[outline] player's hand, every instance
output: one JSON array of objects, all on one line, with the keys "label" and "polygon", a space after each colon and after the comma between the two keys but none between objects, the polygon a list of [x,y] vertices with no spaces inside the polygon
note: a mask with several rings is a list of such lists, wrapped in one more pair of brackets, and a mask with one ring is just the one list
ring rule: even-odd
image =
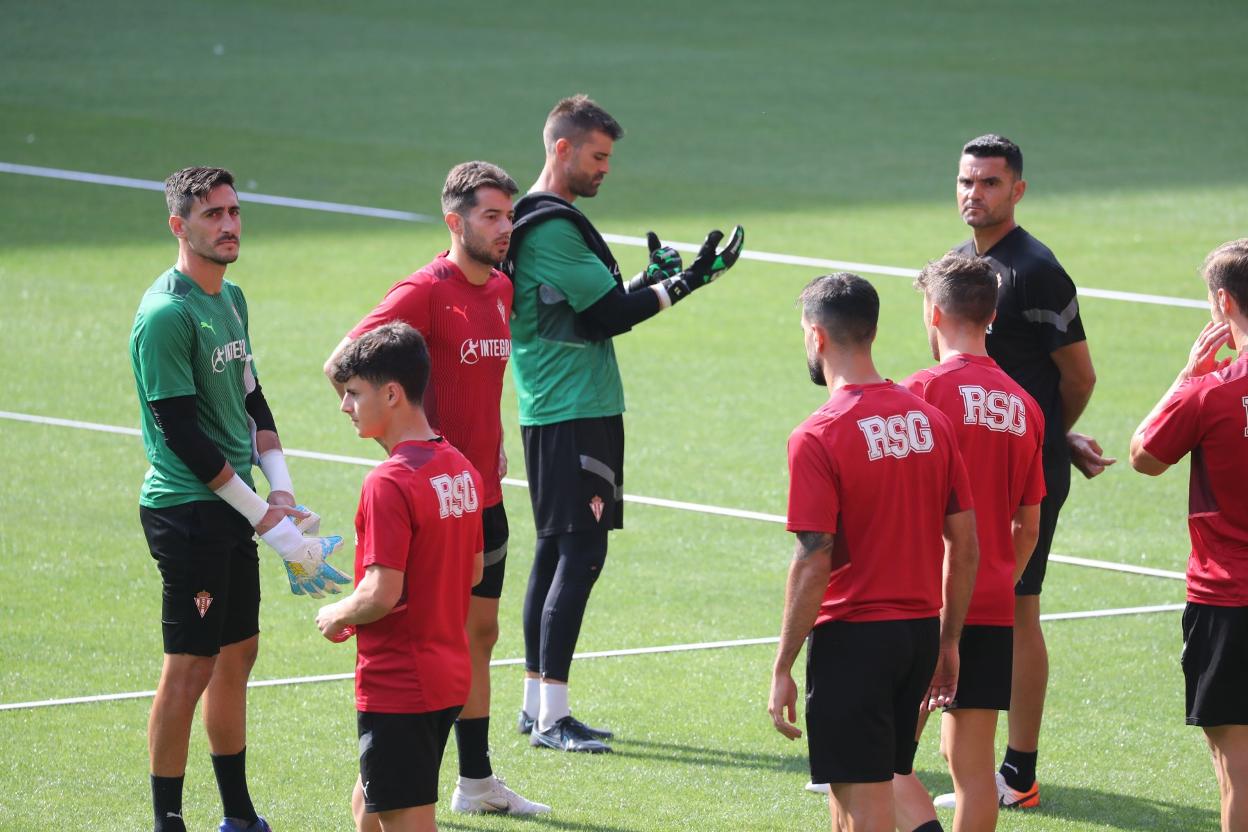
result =
[{"label": "player's hand", "polygon": [[337,602],[321,607],[317,612],[315,618],[316,625],[324,637],[334,643],[341,643],[355,634],[355,626],[344,622],[341,618],[342,602]]},{"label": "player's hand", "polygon": [[1102,448],[1096,440],[1090,436],[1071,431],[1066,434],[1067,444],[1071,454],[1072,465],[1083,474],[1086,478],[1090,479],[1100,474],[1109,466],[1115,463],[1118,459],[1104,456]]},{"label": "player's hand", "polygon": [[1220,368],[1216,358],[1217,352],[1225,345],[1231,342],[1230,324],[1210,321],[1204,327],[1190,350],[1188,363],[1180,374],[1183,379],[1204,375]]},{"label": "player's hand", "polygon": [[678,276],[683,268],[682,258],[678,251],[669,246],[663,246],[656,233],[650,230],[647,234],[647,244],[649,251],[649,259],[646,268],[631,279],[625,285],[625,291],[631,293]]},{"label": "player's hand", "polygon": [[[257,533],[262,535],[275,527],[285,518],[290,517],[294,522],[298,523],[305,519],[308,512],[300,507],[294,506],[292,501],[292,505],[286,505],[270,503],[271,507],[254,527]],[[281,494],[286,492],[277,492]]]},{"label": "player's hand", "polygon": [[921,709],[925,708],[929,712],[953,703],[956,693],[959,669],[959,659],[958,644],[947,645],[942,642],[937,664],[926,695],[919,705]]},{"label": "player's hand", "polygon": [[506,477],[508,470],[508,458],[504,447],[500,444],[498,467],[498,471],[500,479]]},{"label": "player's hand", "polygon": [[271,505],[279,506],[297,507],[293,496],[290,492],[284,491],[270,491],[266,501]]},{"label": "player's hand", "polygon": [[802,737],[802,731],[796,727],[797,715],[797,688],[790,672],[781,673],[777,672],[773,676],[768,708],[775,729],[791,741]]},{"label": "player's hand", "polygon": [[723,233],[715,229],[708,234],[693,263],[676,277],[661,282],[673,304],[684,298],[687,294],[715,280],[735,264],[743,248],[744,242],[744,229],[740,226],[736,226],[730,240],[721,250],[718,245],[723,238]]},{"label": "player's hand", "polygon": [[322,598],[325,593],[338,594],[341,586],[350,584],[351,579],[328,564],[326,558],[341,547],[343,541],[339,535],[323,537],[300,537],[300,545],[277,553],[282,557],[292,594]]}]

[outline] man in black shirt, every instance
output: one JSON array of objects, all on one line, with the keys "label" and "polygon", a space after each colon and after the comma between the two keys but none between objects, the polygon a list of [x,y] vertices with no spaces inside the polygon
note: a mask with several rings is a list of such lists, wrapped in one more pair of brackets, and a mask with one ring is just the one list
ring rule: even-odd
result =
[{"label": "man in black shirt", "polygon": [[1043,457],[1047,494],[1042,503],[1038,544],[1016,588],[1013,677],[1007,752],[997,778],[1002,807],[1039,806],[1036,760],[1048,672],[1048,655],[1041,629],[1039,598],[1058,515],[1069,490],[1071,464],[1091,479],[1116,460],[1104,456],[1096,440],[1071,430],[1091,397],[1096,379],[1080,316],[1075,285],[1050,250],[1015,222],[1014,210],[1025,191],[1021,150],[1013,142],[992,133],[969,141],[962,150],[957,180],[957,202],[964,222],[973,229],[973,237],[956,250],[961,253],[986,257],[997,272],[999,287],[996,317],[987,334],[988,354],[1040,404],[1045,418]]}]

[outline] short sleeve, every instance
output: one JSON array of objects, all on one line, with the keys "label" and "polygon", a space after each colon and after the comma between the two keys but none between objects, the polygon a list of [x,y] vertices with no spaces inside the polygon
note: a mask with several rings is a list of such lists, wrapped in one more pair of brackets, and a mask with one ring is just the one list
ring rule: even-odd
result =
[{"label": "short sleeve", "polygon": [[147,401],[156,401],[180,396],[197,394],[192,367],[194,344],[194,331],[188,323],[180,305],[172,302],[154,304],[140,311],[141,321],[135,332],[135,349],[137,373]]},{"label": "short sleeve", "polygon": [[1143,443],[1144,450],[1160,461],[1169,465],[1175,464],[1198,444],[1200,437],[1200,401],[1198,379],[1190,379],[1179,386],[1164,403],[1159,413],[1145,429]]},{"label": "short sleeve", "polygon": [[1031,423],[1028,434],[1035,434],[1035,447],[1031,455],[1024,474],[1022,494],[1019,505],[1039,505],[1047,493],[1043,464],[1043,453],[1045,424],[1043,414],[1039,407],[1030,396],[1027,396],[1026,414]]},{"label": "short sleeve", "polygon": [[366,478],[361,494],[360,515],[357,530],[359,537],[357,559],[363,569],[374,564],[406,572],[413,532],[413,524],[409,504],[403,489],[395,480],[375,472]]},{"label": "short sleeve", "polygon": [[566,299],[575,312],[580,313],[603,297],[617,285],[611,272],[586,244],[580,232],[572,221],[561,218],[553,218],[539,225],[529,235],[537,257],[536,275],[539,282],[547,284],[558,290]]},{"label": "short sleeve", "polygon": [[946,515],[954,514],[974,508],[969,476],[952,425],[942,412],[937,411],[931,414],[932,427],[939,429],[943,435],[943,444],[950,449],[948,465],[948,497],[946,503]]},{"label": "short sleeve", "polygon": [[925,371],[920,370],[901,382],[900,386],[922,399],[925,399],[927,375]]},{"label": "short sleeve", "polygon": [[809,431],[800,427],[790,436],[788,447],[790,481],[786,530],[793,532],[818,532],[837,533],[840,504],[836,473],[821,440]]},{"label": "short sleeve", "polygon": [[1032,325],[1043,348],[1050,353],[1063,347],[1086,340],[1080,313],[1076,287],[1072,280],[1059,265],[1027,274],[1026,284],[1021,296],[1021,315]]},{"label": "short sleeve", "polygon": [[347,337],[354,339],[387,323],[394,321],[401,321],[418,330],[427,338],[430,331],[430,312],[429,307],[431,286],[426,282],[408,278],[394,285],[380,302],[349,332]]}]

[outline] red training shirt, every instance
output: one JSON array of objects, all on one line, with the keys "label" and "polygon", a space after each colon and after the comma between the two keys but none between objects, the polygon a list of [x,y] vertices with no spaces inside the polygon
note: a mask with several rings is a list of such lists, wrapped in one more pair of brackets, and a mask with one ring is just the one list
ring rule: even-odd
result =
[{"label": "red training shirt", "polygon": [[843,387],[792,432],[788,445],[790,481],[787,527],[788,531],[834,533],[833,569],[815,626],[831,620],[864,621],[917,619],[937,616],[942,605],[943,527],[945,516],[972,508],[970,488],[950,421],[937,409],[891,381]]},{"label": "red training shirt", "polygon": [[909,390],[940,409],[952,423],[960,452],[968,471],[975,510],[980,562],[965,623],[975,625],[1012,626],[1014,622],[1014,572],[1016,564],[1011,521],[1019,507],[1038,505],[1046,494],[1042,458],[1044,419],[1038,403],[988,356],[955,354],[934,367],[918,371],[903,383]]},{"label": "red training shirt", "polygon": [[1245,474],[1248,470],[1248,354],[1243,354],[1224,368],[1187,380],[1176,389],[1144,433],[1143,449],[1162,462],[1175,465],[1186,453],[1191,452],[1188,525],[1192,546],[1187,569],[1187,600],[1211,606],[1248,606],[1248,498],[1245,491]]},{"label": "red training shirt", "polygon": [[405,588],[395,610],[380,620],[357,627],[356,702],[358,711],[380,713],[423,713],[464,704],[470,688],[471,670],[465,627],[476,552],[483,551],[479,476],[464,455],[444,440],[402,442],[365,479],[355,521],[356,533],[355,577],[357,585],[370,565],[375,564],[405,572]]},{"label": "red training shirt", "polygon": [[432,426],[465,454],[482,477],[484,506],[491,506],[503,500],[498,465],[502,442],[500,404],[505,369],[511,350],[509,322],[513,295],[513,284],[500,270],[492,270],[486,283],[480,286],[472,284],[444,252],[427,265],[393,286],[379,304],[347,334],[353,339],[388,322],[400,320],[420,331],[428,344],[431,360],[430,378],[423,405]]}]

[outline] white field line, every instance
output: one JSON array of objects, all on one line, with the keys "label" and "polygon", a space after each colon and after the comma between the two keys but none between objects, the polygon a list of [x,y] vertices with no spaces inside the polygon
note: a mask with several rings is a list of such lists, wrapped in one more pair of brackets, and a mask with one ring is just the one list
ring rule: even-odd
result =
[{"label": "white field line", "polygon": [[[734,518],[784,524],[786,520],[785,516],[761,512],[636,495],[625,494],[624,501],[639,504]],[[133,436],[140,436],[142,432],[134,428],[4,411],[0,411],[0,419]],[[1074,565],[1140,575],[1185,581],[1184,573],[1141,566],[1055,554],[1050,554],[1050,561]],[[287,448],[283,451],[289,456],[375,468],[380,460]],[[503,484],[527,489],[527,481],[514,478],[503,478]]]},{"label": "white field line", "polygon": [[[575,660],[674,653],[773,644],[778,642],[778,637],[766,637],[587,652],[574,654]],[[25,710],[66,705],[99,703],[150,698],[156,694],[153,690],[96,695],[0,704],[0,711]],[[1040,616],[1042,621],[1068,620],[1175,611],[1183,609],[1183,604],[1161,605],[1049,614]],[[354,678],[353,672],[250,681],[248,688],[258,688],[350,680]],[[491,667],[519,665],[524,663],[524,658],[510,658],[491,661]]]},{"label": "white field line", "polygon": [[[284,207],[412,222],[430,223],[438,221],[437,217],[411,212],[315,200],[302,199],[240,191],[238,195],[241,201]],[[741,255],[742,259],[779,264],[888,276],[913,278],[919,273],[916,269],[758,251],[746,250]],[[69,170],[0,162],[0,173],[4,173],[144,190],[163,191],[163,182]],[[1077,293],[1085,297],[1204,310],[1208,309],[1208,301],[1148,294],[1080,287]],[[601,236],[610,243],[643,247],[647,245],[645,238],[608,233]],[[700,244],[668,241],[668,245],[683,251],[694,252],[699,250]]]}]

